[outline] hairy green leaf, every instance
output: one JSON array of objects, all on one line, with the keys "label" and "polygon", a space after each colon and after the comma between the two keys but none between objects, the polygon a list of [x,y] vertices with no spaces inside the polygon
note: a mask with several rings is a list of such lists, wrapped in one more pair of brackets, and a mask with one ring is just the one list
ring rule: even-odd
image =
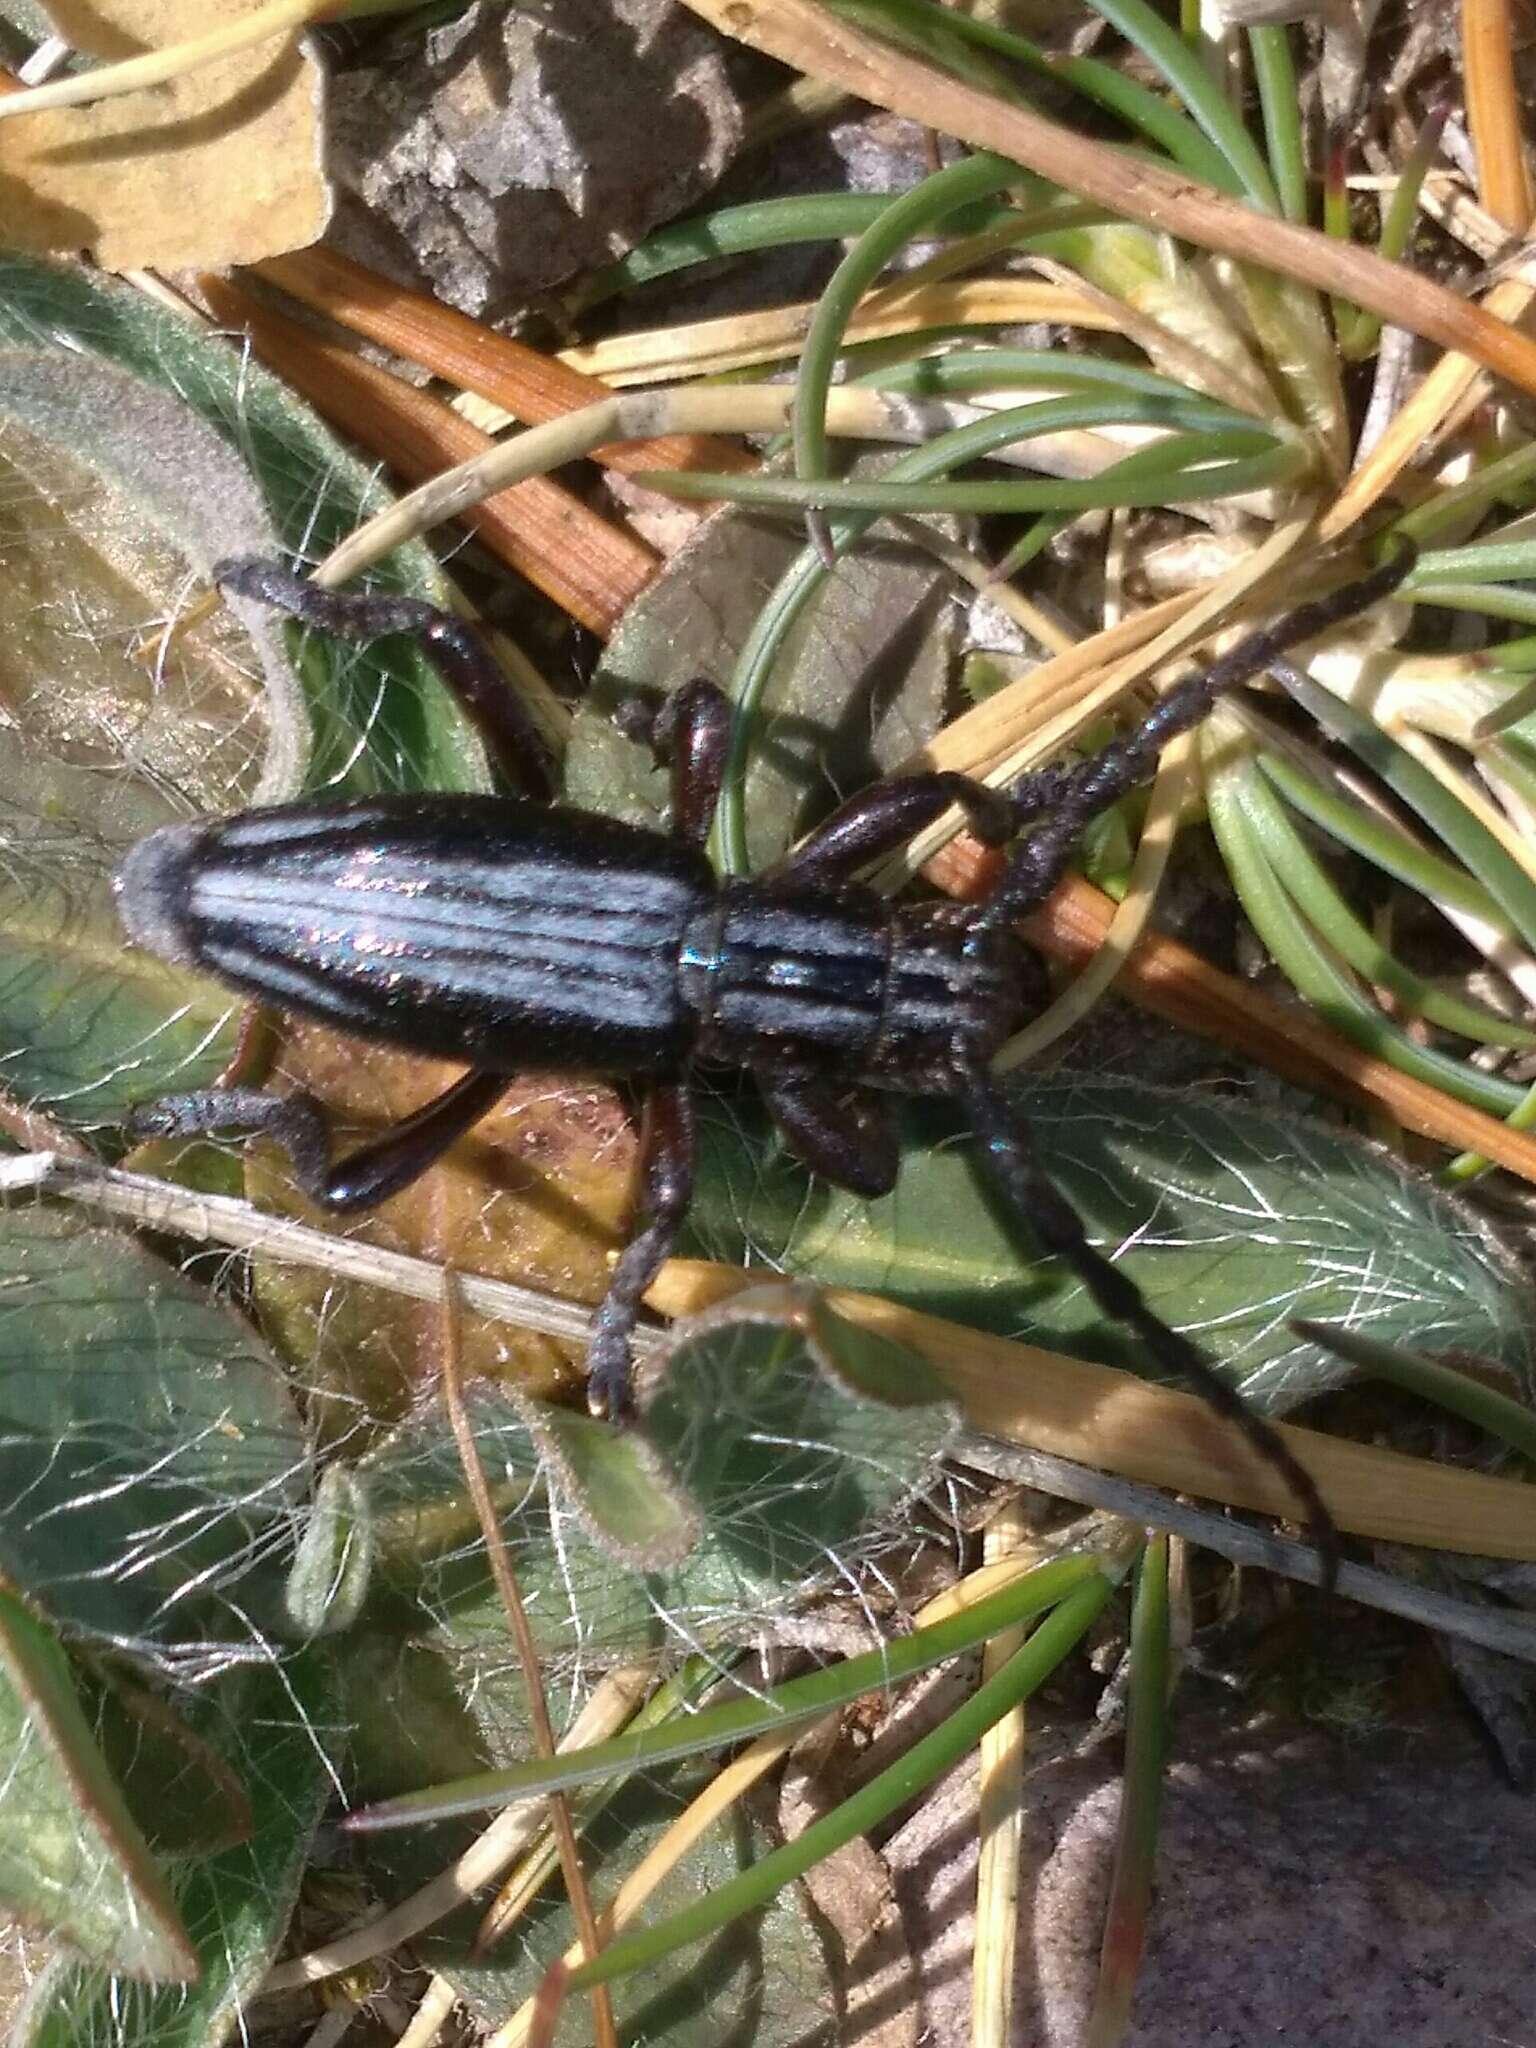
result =
[{"label": "hairy green leaf", "polygon": [[[246,464],[283,546],[312,560],[387,500],[366,469],[343,451],[310,410],[243,352],[153,304],[142,295],[79,269],[8,255],[0,260],[0,343],[24,350],[84,351],[172,395],[220,434]],[[316,736],[308,786],[357,793],[377,788],[484,787],[484,760],[466,722],[423,658],[393,642],[359,651],[316,639],[306,642],[302,666]],[[432,557],[417,545],[391,557],[388,585],[432,596],[440,588]],[[143,626],[143,616],[103,621],[98,630]],[[88,446],[64,451],[89,467],[93,450]]]},{"label": "hairy green leaf", "polygon": [[[423,657],[397,640],[362,649],[290,632],[265,608],[237,601],[160,643],[159,627],[184,612],[220,555],[322,550],[383,501],[376,486],[301,404],[237,350],[126,289],[78,269],[0,255],[0,543],[7,561],[0,606],[6,649],[5,708],[14,727],[0,784],[0,1055],[10,1092],[83,1124],[118,1121],[132,1101],[212,1081],[232,1053],[231,1000],[202,980],[126,949],[110,893],[111,873],[129,843],[169,819],[317,790],[486,786],[479,742]],[[440,592],[433,558],[419,545],[392,557],[384,581],[424,596]]]},{"label": "hairy green leaf", "polygon": [[246,2014],[283,1939],[324,1801],[333,1783],[321,1733],[331,1721],[332,1707],[323,1666],[301,1657],[281,1669],[269,1665],[238,1672],[224,1682],[208,1732],[251,1785],[253,1824],[248,1842],[183,1867],[175,1883],[176,1898],[196,1951],[198,1974],[193,1984],[150,1987],[63,1961],[41,1978],[14,2031],[13,2048],[214,2048],[246,2029]]},{"label": "hairy green leaf", "polygon": [[164,1657],[174,1652],[217,1663],[222,1645],[247,1647],[276,1603],[279,1563],[308,1480],[305,1442],[283,1379],[248,1325],[127,1237],[52,1211],[12,1207],[0,1213],[0,1535],[0,1573],[60,1625]]},{"label": "hairy green leaf", "polygon": [[196,1957],[169,1888],[100,1751],[76,1693],[66,1658],[56,1638],[8,1593],[0,1592],[0,1738],[8,1764],[0,1781],[0,1899],[14,1913],[57,1934],[85,1956],[126,1976],[153,1981],[186,1981],[196,1974]]},{"label": "hairy green leaf", "polygon": [[[1347,1375],[1327,1351],[1292,1331],[1286,1318],[1301,1314],[1425,1349],[1480,1352],[1530,1376],[1533,1328],[1511,1267],[1492,1232],[1469,1210],[1350,1131],[1212,1094],[1189,1095],[1125,1082],[1052,1079],[1014,1085],[1044,1166],[1081,1211],[1094,1241],[1126,1268],[1161,1315],[1191,1335],[1258,1403],[1277,1413]],[[731,1116],[707,1119],[703,1169],[689,1226],[691,1249],[887,1296],[956,1320],[1137,1371],[1147,1366],[1133,1339],[1104,1321],[1075,1282],[1031,1244],[1026,1225],[1004,1212],[980,1177],[965,1129],[940,1105],[906,1109],[908,1143],[896,1189],[871,1204],[809,1180],[793,1160]]]}]

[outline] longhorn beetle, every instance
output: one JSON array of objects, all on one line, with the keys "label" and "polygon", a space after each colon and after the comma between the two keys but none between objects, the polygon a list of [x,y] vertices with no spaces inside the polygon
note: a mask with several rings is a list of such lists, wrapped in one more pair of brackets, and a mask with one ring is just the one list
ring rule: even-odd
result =
[{"label": "longhorn beetle", "polygon": [[[695,1061],[750,1070],[791,1149],[815,1172],[867,1199],[891,1190],[898,1170],[893,1096],[951,1095],[969,1116],[987,1174],[1045,1251],[1066,1261],[1102,1312],[1131,1329],[1163,1372],[1189,1382],[1287,1480],[1331,1572],[1337,1536],[1313,1481],[1281,1437],[1143,1298],[1134,1281],[1090,1242],[1074,1209],[1037,1166],[1024,1122],[988,1068],[1019,1015],[1024,974],[1017,923],[1059,883],[1084,825],[1152,772],[1162,747],[1282,653],[1386,597],[1412,564],[1406,548],[1373,573],[1299,609],[1172,687],[1138,727],[1084,763],[1029,774],[1004,793],[946,771],[881,782],[853,798],[767,873],[721,883],[703,853],[718,794],[730,717],[728,699],[707,680],[683,685],[645,725],[673,777],[670,834],[516,797],[417,794],[291,804],[159,829],[131,850],[115,883],[131,938],[256,997],[372,1039],[467,1064],[468,1071],[427,1107],[333,1165],[323,1115],[311,1098],[224,1089],[173,1097],[136,1115],[139,1134],[263,1130],[285,1145],[302,1188],[331,1211],[361,1210],[405,1187],[487,1112],[525,1065],[626,1078],[649,1089],[638,1226],[616,1265],[589,1344],[589,1399],[594,1412],[618,1417],[627,1408],[630,1340],[643,1295],[669,1251],[690,1199],[695,1132],[688,1076]],[[263,560],[234,560],[215,570],[220,584],[345,638],[415,635],[503,752],[528,771],[532,741],[488,652],[468,627],[417,599],[329,593]],[[889,906],[855,878],[955,803],[984,842],[1013,845],[993,893],[976,906]]]}]

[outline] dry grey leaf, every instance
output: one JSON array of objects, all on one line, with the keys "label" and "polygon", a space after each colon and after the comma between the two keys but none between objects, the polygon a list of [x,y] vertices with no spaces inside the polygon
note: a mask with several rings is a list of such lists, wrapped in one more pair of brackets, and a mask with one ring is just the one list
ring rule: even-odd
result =
[{"label": "dry grey leaf", "polygon": [[[873,544],[840,561],[813,604],[792,626],[772,677],[747,778],[750,856],[754,866],[769,863],[843,795],[888,771],[931,737],[940,719],[958,619],[949,578],[920,549],[895,541]],[[698,673],[726,681],[756,616],[804,545],[802,532],[782,521],[730,507],[709,517],[628,612],[607,646],[594,688],[578,716],[565,764],[567,796],[579,806],[653,823],[666,799],[666,783],[645,750],[621,736],[611,719],[614,698],[629,689],[671,689]]]}]

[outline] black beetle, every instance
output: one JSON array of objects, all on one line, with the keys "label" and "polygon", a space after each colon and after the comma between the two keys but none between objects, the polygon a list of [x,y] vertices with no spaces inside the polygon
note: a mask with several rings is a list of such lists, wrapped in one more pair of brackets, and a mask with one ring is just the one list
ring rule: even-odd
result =
[{"label": "black beetle", "polygon": [[[141,1134],[263,1128],[287,1144],[301,1186],[330,1209],[363,1208],[402,1188],[488,1110],[519,1069],[532,1064],[638,1080],[651,1091],[642,1161],[642,1222],[617,1264],[590,1343],[589,1400],[600,1414],[626,1407],[630,1337],[644,1292],[667,1255],[690,1198],[694,1134],[688,1072],[695,1060],[751,1070],[792,1149],[815,1171],[867,1198],[889,1190],[898,1171],[893,1095],[951,1095],[969,1114],[987,1172],[1045,1250],[1066,1260],[1102,1311],[1135,1331],[1162,1370],[1190,1382],[1286,1479],[1329,1557],[1333,1528],[1313,1482],[1279,1435],[1144,1301],[1130,1277],[1089,1242],[1077,1214],[1035,1164],[1025,1126],[988,1068],[1019,1015],[1023,977],[1016,922],[1059,882],[1084,825],[1152,771],[1161,747],[1204,717],[1218,695],[1296,645],[1384,598],[1409,570],[1406,548],[1372,574],[1298,610],[1170,689],[1140,726],[1081,765],[1028,775],[1006,794],[945,772],[881,783],[851,800],[768,874],[720,884],[703,853],[718,791],[730,706],[713,684],[696,680],[668,698],[649,735],[674,775],[671,836],[513,796],[409,795],[335,803],[309,801],[159,830],[133,849],[116,880],[123,920],[133,939],[262,999],[380,1042],[469,1063],[470,1071],[424,1110],[333,1167],[322,1114],[311,1100],[230,1090],[173,1098],[136,1117]],[[329,594],[269,563],[221,564],[220,582],[349,638],[412,632],[509,755],[526,763],[530,740],[488,655],[468,628],[414,599]],[[981,838],[1002,845],[1029,823],[991,897],[977,906],[891,907],[854,877],[957,802]]]}]

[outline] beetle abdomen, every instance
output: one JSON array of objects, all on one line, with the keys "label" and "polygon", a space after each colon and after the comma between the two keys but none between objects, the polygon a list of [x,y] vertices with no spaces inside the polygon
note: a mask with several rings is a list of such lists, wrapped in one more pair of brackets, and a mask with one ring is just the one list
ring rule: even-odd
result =
[{"label": "beetle abdomen", "polygon": [[677,964],[683,929],[713,886],[703,857],[660,836],[601,817],[489,797],[412,795],[336,805],[295,804],[157,832],[133,850],[117,879],[123,919],[133,937],[158,953],[204,969],[264,1000],[369,1037],[504,1072],[531,1065],[646,1075],[672,1072],[688,1054],[694,1022],[679,1000]]}]

